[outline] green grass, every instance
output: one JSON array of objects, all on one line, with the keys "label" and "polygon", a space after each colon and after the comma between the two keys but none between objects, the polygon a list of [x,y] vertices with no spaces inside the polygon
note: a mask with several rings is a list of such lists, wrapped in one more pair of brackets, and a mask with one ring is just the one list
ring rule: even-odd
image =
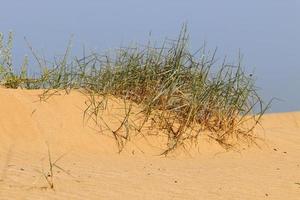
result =
[{"label": "green grass", "polygon": [[[143,108],[144,120],[137,129],[141,130],[148,121],[155,118],[156,124],[169,139],[162,154],[168,154],[179,147],[183,147],[196,141],[203,132],[210,132],[209,136],[225,148],[229,149],[239,144],[244,143],[250,144],[255,142],[256,137],[254,129],[259,123],[261,118],[270,105],[264,104],[257,92],[254,79],[252,74],[247,74],[239,62],[235,65],[227,64],[226,61],[220,63],[215,60],[215,52],[208,53],[203,48],[196,52],[191,52],[188,46],[189,42],[186,27],[184,25],[177,40],[166,40],[159,48],[150,42],[145,46],[138,46],[127,48],[120,48],[112,53],[102,54],[93,53],[81,58],[69,59],[70,44],[63,56],[50,65],[36,54],[31,46],[29,46],[41,70],[40,76],[36,77],[28,76],[26,71],[28,62],[26,58],[19,74],[13,71],[11,51],[12,45],[12,35],[10,34],[7,44],[3,44],[4,38],[0,37],[0,78],[1,84],[8,88],[46,89],[42,98],[46,99],[51,96],[53,90],[62,89],[68,91],[75,89],[83,90],[89,96],[90,102],[85,113],[97,123],[101,114],[99,110],[104,109],[103,100],[97,100],[96,96],[105,97],[110,94],[125,100],[124,102],[135,102]],[[132,113],[129,105],[125,118],[118,130],[111,130],[121,152],[129,138],[130,127],[128,117]],[[120,132],[122,126],[127,126],[125,135]]]}]

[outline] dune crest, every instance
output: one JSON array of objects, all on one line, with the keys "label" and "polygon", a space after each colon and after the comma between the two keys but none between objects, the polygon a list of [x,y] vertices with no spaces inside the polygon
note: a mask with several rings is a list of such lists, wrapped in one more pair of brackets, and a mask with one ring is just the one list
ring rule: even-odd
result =
[{"label": "dune crest", "polygon": [[[260,143],[260,148],[254,146],[239,152],[232,151],[227,152],[214,142],[203,141],[191,153],[184,156],[171,156],[166,158],[158,155],[162,151],[161,144],[164,139],[136,137],[132,139],[120,155],[116,143],[105,126],[99,133],[100,128],[91,121],[85,120],[83,114],[86,107],[86,97],[77,91],[73,91],[69,94],[58,93],[44,102],[38,99],[43,90],[0,89],[0,199],[268,199],[297,199],[300,195],[300,112],[273,114],[267,114],[262,121],[262,128],[256,129],[266,139]],[[122,116],[124,108],[121,101],[112,97],[109,102],[108,109],[105,116],[105,120],[112,125],[112,129],[116,130]],[[54,190],[49,187],[46,176],[50,176],[51,171],[53,178]],[[49,168],[49,154],[54,165],[52,172]],[[133,106],[133,113],[139,113],[139,106]],[[160,130],[153,129],[148,131],[156,132]]]}]

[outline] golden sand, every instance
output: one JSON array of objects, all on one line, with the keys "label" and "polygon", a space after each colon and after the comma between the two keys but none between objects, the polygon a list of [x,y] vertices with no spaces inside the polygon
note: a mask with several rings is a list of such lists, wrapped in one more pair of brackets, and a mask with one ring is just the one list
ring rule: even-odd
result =
[{"label": "golden sand", "polygon": [[[40,102],[38,96],[43,91],[15,90],[0,88],[0,200],[9,199],[98,199],[217,199],[240,200],[252,199],[262,199],[295,200],[300,199],[300,113],[267,114],[262,121],[263,129],[259,128],[260,135],[264,137],[264,141],[260,142],[258,147],[253,146],[238,152],[234,151],[226,152],[219,146],[211,142],[204,141],[199,144],[197,149],[193,149],[190,154],[186,153],[184,155],[164,157],[158,155],[161,150],[159,141],[136,138],[129,143],[121,154],[116,153],[118,149],[113,138],[99,132],[99,128],[92,123],[83,120],[83,112],[86,107],[86,97],[78,92],[72,92],[68,95],[56,95],[45,102]],[[117,100],[110,104],[110,109],[106,115],[106,120],[111,124],[118,115],[119,105]],[[54,189],[50,189],[49,184],[44,176],[50,176],[48,149],[50,149],[51,161],[53,165],[53,179]]]}]

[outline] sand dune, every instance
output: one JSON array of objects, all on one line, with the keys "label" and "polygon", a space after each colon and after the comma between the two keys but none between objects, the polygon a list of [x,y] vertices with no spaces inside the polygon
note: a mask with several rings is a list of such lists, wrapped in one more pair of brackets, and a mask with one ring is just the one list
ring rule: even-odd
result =
[{"label": "sand dune", "polygon": [[[226,199],[230,200],[239,199],[300,199],[300,113],[296,112],[292,113],[267,114],[262,122],[263,128],[257,130],[265,140],[258,143],[260,147],[251,147],[239,152],[232,151],[226,152],[216,144],[205,141],[199,144],[199,148],[190,154],[166,157],[158,156],[160,149],[159,141],[148,142],[140,138],[134,139],[129,143],[121,154],[116,153],[118,150],[114,139],[105,134],[100,134],[97,127],[92,123],[83,120],[83,112],[86,107],[86,97],[78,92],[72,92],[67,95],[62,94],[54,96],[45,102],[40,102],[38,96],[43,91],[0,89],[0,200],[9,199]],[[113,99],[107,114],[107,121],[113,124],[121,109],[117,99]],[[56,164],[53,169],[53,176],[54,190],[50,189],[46,179],[44,175],[50,174],[48,150],[49,148],[52,162]]]}]

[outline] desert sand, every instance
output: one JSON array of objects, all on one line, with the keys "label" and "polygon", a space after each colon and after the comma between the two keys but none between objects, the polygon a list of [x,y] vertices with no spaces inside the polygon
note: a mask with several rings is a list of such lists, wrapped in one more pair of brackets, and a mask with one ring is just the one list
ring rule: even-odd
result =
[{"label": "desert sand", "polygon": [[[11,199],[99,199],[215,199],[233,199],[262,199],[295,200],[300,199],[300,113],[296,112],[265,115],[262,122],[262,128],[257,129],[263,140],[259,141],[257,146],[248,147],[238,151],[232,150],[227,152],[218,145],[212,142],[203,140],[196,148],[184,153],[167,157],[159,156],[160,149],[159,141],[147,141],[138,138],[127,144],[126,148],[119,154],[114,139],[100,132],[92,123],[83,120],[86,97],[79,92],[74,91],[67,95],[63,94],[53,96],[45,102],[38,101],[42,90],[16,90],[0,88],[0,200]],[[45,177],[50,174],[48,149],[50,153],[53,167],[53,189],[50,188]],[[112,124],[116,114],[114,110],[107,116],[107,120]],[[118,106],[117,99],[114,104]]]}]

